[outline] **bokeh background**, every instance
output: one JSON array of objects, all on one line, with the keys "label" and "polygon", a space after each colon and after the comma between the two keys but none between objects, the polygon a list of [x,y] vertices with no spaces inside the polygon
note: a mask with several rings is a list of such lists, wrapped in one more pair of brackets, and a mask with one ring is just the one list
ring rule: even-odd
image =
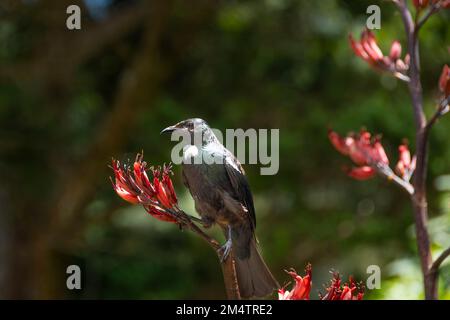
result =
[{"label": "bokeh background", "polygon": [[[351,163],[334,151],[326,138],[329,126],[343,133],[364,127],[383,136],[383,142],[394,164],[397,158],[397,147],[403,138],[412,140],[414,130],[409,96],[406,85],[388,76],[375,73],[351,52],[347,39],[348,32],[359,33],[366,23],[366,7],[377,2],[381,8],[381,31],[375,32],[385,52],[393,39],[405,40],[399,15],[390,1],[323,0],[319,1],[275,0],[246,1],[174,0],[161,1],[76,0],[3,0],[0,4],[0,298],[65,298],[205,299],[225,297],[221,272],[215,253],[197,236],[151,218],[142,208],[129,205],[116,196],[109,181],[111,157],[127,158],[144,149],[146,160],[152,164],[169,162],[172,143],[158,132],[163,128],[188,117],[204,117],[214,128],[280,128],[280,170],[276,176],[260,176],[258,164],[245,166],[255,199],[258,223],[257,233],[265,259],[281,284],[289,280],[283,270],[292,267],[301,272],[309,261],[313,266],[313,297],[330,278],[330,269],[365,281],[367,265],[380,265],[382,274],[381,290],[366,291],[367,299],[421,299],[422,288],[409,199],[401,189],[379,178],[364,183],[349,179],[340,168]],[[450,119],[444,117],[432,131],[429,186],[430,226],[434,255],[450,244]],[[437,81],[443,64],[449,62],[449,12],[434,16],[421,32],[422,65],[427,113],[431,115],[437,96]],[[82,291],[66,290],[66,266],[80,264],[83,274]],[[82,8],[82,30],[66,30],[66,7],[76,3]],[[180,168],[176,166],[174,182],[182,207],[194,214],[192,200],[180,180]],[[440,297],[450,299],[450,263],[445,263],[441,270]]]}]

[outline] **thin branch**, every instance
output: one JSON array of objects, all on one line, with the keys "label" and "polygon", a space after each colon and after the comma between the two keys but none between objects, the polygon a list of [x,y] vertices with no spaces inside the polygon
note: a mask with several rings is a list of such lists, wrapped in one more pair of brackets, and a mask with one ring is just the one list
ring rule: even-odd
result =
[{"label": "thin branch", "polygon": [[448,248],[442,252],[439,257],[435,260],[430,269],[429,273],[432,274],[438,273],[440,265],[443,263],[446,258],[450,256],[450,248]]},{"label": "thin branch", "polygon": [[195,224],[191,219],[192,216],[187,214],[187,213],[180,209],[179,209],[175,211],[170,211],[170,213],[174,215],[177,219],[177,220],[181,222],[183,226],[188,228],[192,231],[197,234],[208,243],[211,247],[217,251],[221,248],[220,244],[213,238],[208,235]]},{"label": "thin branch", "polygon": [[409,195],[413,195],[415,191],[413,185],[409,181],[402,178],[396,175],[388,165],[379,161],[375,161],[368,152],[364,150],[359,150],[364,154],[368,160],[369,165],[376,170],[378,174],[386,178],[387,180],[392,181],[406,191]]},{"label": "thin branch", "polygon": [[449,103],[450,105],[450,96],[449,96],[446,98],[442,99],[436,111],[432,117],[428,122],[426,128],[427,131],[431,129],[431,128],[438,119],[445,114],[450,110]]},{"label": "thin branch", "polygon": [[410,82],[410,80],[409,76],[401,72],[396,71],[392,73],[394,77],[405,82]]},{"label": "thin branch", "polygon": [[[198,235],[209,243],[213,249],[218,250],[220,249],[220,245],[217,241],[208,235],[193,222],[195,221],[201,224],[202,220],[198,218],[188,214],[180,208],[176,204],[172,207],[162,207],[158,201],[152,198],[144,191],[140,190],[139,186],[130,175],[125,175],[124,177],[132,188],[140,192],[137,198],[139,202],[144,208],[148,206],[151,207],[161,207],[160,211],[164,211],[164,213],[172,217],[181,228],[185,228],[189,229]],[[136,160],[141,155],[137,154]]]},{"label": "thin branch", "polygon": [[414,209],[414,214],[416,234],[416,240],[420,259],[423,278],[424,290],[426,299],[437,299],[437,288],[436,279],[428,273],[432,260],[430,245],[430,241],[427,228],[428,212],[426,186],[427,171],[428,149],[428,136],[426,128],[427,122],[423,108],[423,99],[422,86],[420,76],[420,61],[418,39],[418,30],[410,12],[406,4],[405,0],[394,0],[400,12],[403,22],[407,38],[408,45],[407,50],[410,57],[410,61],[409,76],[411,80],[408,84],[410,94],[413,108],[416,131],[416,170],[414,175],[413,184],[415,190],[411,197],[412,204]]},{"label": "thin branch", "polygon": [[432,3],[429,9],[423,18],[418,21],[416,25],[415,32],[418,33],[421,28],[424,24],[433,14],[437,12],[441,9],[440,2]]},{"label": "thin branch", "polygon": [[409,195],[413,195],[414,193],[414,188],[412,184],[398,176],[391,170],[388,166],[379,164],[374,164],[375,168],[380,175],[384,177],[390,181],[392,181],[406,191]]},{"label": "thin branch", "polygon": [[434,295],[433,299],[434,298],[437,299],[438,297],[438,287],[439,281],[438,283],[439,275],[439,268],[440,266],[443,262],[450,254],[450,247],[443,252],[441,254],[434,262],[431,266],[426,275],[427,277],[430,281],[430,288]]}]

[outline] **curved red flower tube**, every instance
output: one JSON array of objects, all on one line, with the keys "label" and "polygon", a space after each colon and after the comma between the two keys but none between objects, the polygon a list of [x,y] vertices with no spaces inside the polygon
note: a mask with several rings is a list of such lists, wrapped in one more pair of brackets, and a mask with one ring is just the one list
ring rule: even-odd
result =
[{"label": "curved red flower tube", "polygon": [[155,168],[151,166],[149,169],[153,179],[149,179],[147,172],[147,165],[143,158],[143,154],[138,154],[132,167],[123,163],[118,160],[112,159],[112,168],[116,179],[111,179],[113,187],[117,194],[123,199],[133,204],[141,204],[149,214],[159,220],[168,222],[177,223],[177,221],[171,212],[171,209],[176,209],[178,204],[177,197],[170,176],[172,173],[170,165]]}]

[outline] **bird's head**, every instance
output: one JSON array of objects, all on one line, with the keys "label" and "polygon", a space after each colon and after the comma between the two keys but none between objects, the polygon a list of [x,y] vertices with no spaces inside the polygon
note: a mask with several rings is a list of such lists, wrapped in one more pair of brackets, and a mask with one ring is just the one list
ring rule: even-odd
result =
[{"label": "bird's head", "polygon": [[161,133],[171,133],[175,131],[186,132],[184,133],[189,133],[192,135],[195,133],[204,133],[210,129],[207,123],[203,119],[197,118],[193,118],[185,120],[184,120],[174,125],[168,127],[162,130]]},{"label": "bird's head", "polygon": [[199,144],[204,145],[217,140],[217,139],[213,131],[209,126],[205,120],[198,118],[193,118],[191,119],[184,120],[174,125],[168,127],[162,130],[161,133],[171,133],[176,132],[185,137],[183,140],[185,144],[195,145]]}]

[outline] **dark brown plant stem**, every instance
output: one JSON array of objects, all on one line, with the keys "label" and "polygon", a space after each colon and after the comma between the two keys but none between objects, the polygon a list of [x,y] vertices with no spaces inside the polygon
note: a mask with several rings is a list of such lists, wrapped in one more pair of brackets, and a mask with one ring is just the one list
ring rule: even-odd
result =
[{"label": "dark brown plant stem", "polygon": [[420,29],[430,17],[440,9],[440,3],[438,2],[431,4],[430,7],[427,12],[423,17],[422,19],[417,22],[416,30],[419,31]]},{"label": "dark brown plant stem", "polygon": [[437,275],[440,266],[446,258],[450,256],[450,248],[447,248],[447,249],[443,251],[439,257],[435,260],[430,269],[430,273],[435,274]]},{"label": "dark brown plant stem", "polygon": [[420,64],[418,34],[419,29],[428,18],[435,11],[434,6],[431,10],[418,24],[415,24],[404,0],[394,1],[398,7],[401,14],[407,36],[408,44],[408,52],[411,59],[409,74],[411,80],[408,84],[412,102],[416,127],[416,149],[417,165],[413,181],[415,191],[411,198],[414,211],[416,236],[418,250],[420,258],[424,284],[425,299],[438,299],[437,276],[438,270],[433,270],[429,236],[427,228],[428,210],[426,188],[428,149],[428,144],[429,128],[432,126],[427,124],[426,118],[423,109],[423,102],[422,87],[420,77]]},{"label": "dark brown plant stem", "polygon": [[426,130],[429,131],[434,124],[441,116],[447,112],[449,112],[445,109],[449,107],[447,107],[450,103],[450,96],[449,96],[446,98],[441,100],[437,109],[433,116],[430,119],[427,124],[427,126]]},{"label": "dark brown plant stem", "polygon": [[220,249],[220,244],[213,238],[208,235],[193,222],[188,214],[181,210],[177,210],[175,214],[174,214],[177,218],[178,222],[179,221],[183,228],[187,228],[192,231],[198,235],[208,243],[213,249],[218,250]]},{"label": "dark brown plant stem", "polygon": [[223,262],[221,262],[221,265],[224,278],[226,293],[229,300],[240,300],[241,298],[240,292],[237,279],[235,265],[235,261],[233,251],[231,251],[227,259]]},{"label": "dark brown plant stem", "polygon": [[431,280],[432,286],[431,290],[433,291],[431,292],[436,292],[436,296],[437,298],[438,290],[438,284],[439,268],[443,261],[449,256],[450,256],[450,248],[447,248],[434,262],[430,268],[429,273],[428,273]]}]

